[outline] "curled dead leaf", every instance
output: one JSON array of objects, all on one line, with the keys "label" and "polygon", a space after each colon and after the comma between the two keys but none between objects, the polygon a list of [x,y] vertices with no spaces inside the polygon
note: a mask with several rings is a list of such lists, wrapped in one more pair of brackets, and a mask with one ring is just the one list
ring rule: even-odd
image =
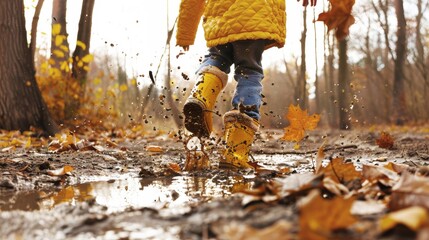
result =
[{"label": "curled dead leaf", "polygon": [[380,148],[391,149],[393,148],[394,144],[394,140],[392,136],[389,133],[385,132],[381,132],[380,136],[377,140],[376,138],[376,143]]},{"label": "curled dead leaf", "polygon": [[379,220],[379,231],[384,232],[391,229],[397,225],[402,224],[414,231],[419,230],[426,222],[428,218],[428,213],[426,209],[422,207],[418,206],[413,206],[407,208],[390,213],[386,215]]},{"label": "curled dead leaf", "polygon": [[58,169],[52,170],[48,170],[47,173],[51,176],[63,176],[70,172],[74,170],[75,169],[71,166],[67,165],[63,167]]},{"label": "curled dead leaf", "polygon": [[429,178],[415,175],[406,172],[401,175],[400,180],[393,186],[392,190],[391,199],[389,203],[390,209],[395,210],[404,208],[412,206],[420,206],[429,209]]}]

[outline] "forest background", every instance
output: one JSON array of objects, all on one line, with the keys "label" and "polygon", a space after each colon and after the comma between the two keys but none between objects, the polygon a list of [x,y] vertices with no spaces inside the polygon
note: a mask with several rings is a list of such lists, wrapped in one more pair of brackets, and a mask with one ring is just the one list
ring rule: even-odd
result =
[{"label": "forest background", "polygon": [[[24,1],[28,45],[31,50],[37,84],[52,119],[43,118],[47,125],[34,121],[15,121],[26,114],[18,104],[13,109],[1,112],[22,112],[2,117],[0,128],[25,130],[32,126],[47,130],[54,122],[76,131],[91,129],[110,129],[127,126],[173,131],[182,128],[181,108],[193,84],[193,75],[206,49],[201,28],[195,46],[191,47],[191,52],[184,54],[175,45],[174,39],[176,18],[180,1],[129,1],[125,2],[84,0],[80,1],[52,0]],[[353,6],[354,23],[350,28],[350,34],[342,40],[336,39],[334,31],[328,32],[324,23],[316,21],[319,14],[330,9],[329,1],[321,1],[316,8],[303,8],[295,1],[287,1],[288,26],[287,45],[282,49],[269,49],[264,56],[265,77],[262,125],[266,128],[282,128],[288,123],[284,116],[290,104],[297,104],[311,112],[319,113],[322,117],[320,125],[343,129],[376,124],[419,124],[428,122],[429,112],[426,103],[429,98],[428,40],[429,30],[427,11],[429,1],[419,0],[361,0]],[[215,110],[221,114],[230,108],[229,104],[235,84],[231,76],[229,85],[223,92]],[[21,87],[32,86],[31,81],[25,80]],[[52,133],[59,129],[55,128],[46,131]],[[11,61],[5,55],[2,61]],[[19,3],[12,6],[19,10]],[[18,91],[18,96],[26,91]]]}]

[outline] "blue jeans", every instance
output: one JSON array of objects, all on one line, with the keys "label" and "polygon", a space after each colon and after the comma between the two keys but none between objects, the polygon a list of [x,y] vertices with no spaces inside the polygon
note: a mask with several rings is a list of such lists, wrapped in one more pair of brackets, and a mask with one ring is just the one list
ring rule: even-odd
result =
[{"label": "blue jeans", "polygon": [[261,64],[262,54],[266,46],[271,41],[267,40],[242,40],[216,46],[208,49],[208,53],[205,57],[197,73],[207,66],[215,66],[227,74],[230,73],[230,68],[233,63],[235,67],[234,74],[234,78],[237,82],[237,86],[232,101],[232,105],[234,109],[239,109],[249,116],[257,120],[260,118],[259,109],[262,102],[262,86],[261,82],[264,76],[263,73],[263,69]]}]

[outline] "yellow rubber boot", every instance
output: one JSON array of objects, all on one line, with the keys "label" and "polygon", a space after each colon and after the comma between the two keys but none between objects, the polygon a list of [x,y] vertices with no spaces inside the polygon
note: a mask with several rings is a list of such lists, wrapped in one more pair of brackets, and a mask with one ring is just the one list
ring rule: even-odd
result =
[{"label": "yellow rubber boot", "polygon": [[185,127],[186,129],[199,137],[208,137],[213,129],[213,118],[212,114],[217,97],[226,84],[227,80],[227,74],[215,67],[211,66],[202,70],[200,75],[199,75],[196,83],[192,90],[191,94],[185,103],[183,110],[185,117]]},{"label": "yellow rubber boot", "polygon": [[225,134],[226,148],[224,152],[223,157],[220,161],[220,168],[252,168],[252,166],[248,164],[249,160],[249,156],[250,148],[254,140],[254,136],[259,127],[258,121],[250,117],[245,114],[241,113],[237,110],[232,110],[234,111],[227,112],[224,117],[225,130]]}]

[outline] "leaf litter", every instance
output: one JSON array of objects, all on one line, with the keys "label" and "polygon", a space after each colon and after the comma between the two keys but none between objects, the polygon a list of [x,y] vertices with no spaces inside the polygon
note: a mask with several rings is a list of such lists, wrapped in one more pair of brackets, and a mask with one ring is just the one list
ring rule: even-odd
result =
[{"label": "leaf litter", "polygon": [[[206,218],[207,232],[195,231],[199,234],[229,239],[244,239],[270,237],[289,239],[329,239],[347,236],[353,239],[386,237],[400,227],[406,227],[410,231],[403,237],[416,236],[427,232],[427,215],[429,195],[428,179],[423,162],[417,162],[419,154],[407,162],[397,163],[391,154],[400,151],[401,143],[395,141],[395,149],[381,148],[374,140],[367,143],[380,148],[371,148],[374,160],[384,158],[385,162],[369,163],[359,162],[359,157],[350,159],[351,154],[363,154],[365,144],[350,149],[332,146],[332,141],[325,139],[321,147],[319,140],[313,143],[311,137],[300,140],[303,145],[302,152],[294,151],[302,155],[304,172],[297,172],[295,165],[272,164],[270,168],[266,168],[266,162],[262,162],[253,173],[231,186],[235,193],[233,197],[215,201],[210,205],[201,205],[186,215],[180,216],[180,224],[186,232],[186,225],[193,223],[193,218],[211,217]],[[130,159],[141,159],[134,162],[134,169],[140,165],[141,178],[159,178],[165,176],[197,176],[207,174],[213,179],[221,180],[232,173],[222,171],[216,168],[216,159],[219,142],[209,143],[200,148],[182,150],[188,140],[176,134],[166,133],[158,133],[152,136],[119,130],[114,133],[80,135],[69,132],[47,139],[33,137],[16,133],[6,133],[18,140],[12,141],[6,137],[0,138],[6,143],[5,148],[14,146],[13,154],[0,161],[3,173],[2,178],[4,186],[16,184],[12,180],[8,183],[3,181],[9,175],[4,172],[15,173],[27,177],[43,173],[53,178],[57,177],[60,185],[67,186],[70,180],[87,171],[82,163],[101,164],[96,158],[102,155],[113,157],[117,160],[112,162],[103,160],[102,166],[109,168],[114,164],[124,164]],[[110,224],[114,224],[114,219],[119,217],[131,222],[131,210],[110,218]],[[281,140],[281,133],[278,138],[272,137],[270,141],[280,140],[279,144],[285,146],[284,151],[288,151],[294,147]],[[61,158],[70,155],[70,160],[57,162],[50,160],[46,163],[47,158]],[[46,160],[37,164],[33,164],[31,154]],[[388,150],[386,157],[382,157],[376,152]],[[129,138],[140,143],[138,147],[128,142]],[[230,223],[220,224],[219,220],[231,219]],[[423,147],[419,151],[422,155],[428,150]],[[260,155],[254,155],[255,160],[260,160]],[[28,138],[34,146],[28,147]],[[91,156],[90,161],[84,160],[86,156]],[[255,216],[263,213],[265,218]],[[403,222],[409,218],[414,222]],[[167,223],[172,220],[164,219]],[[243,172],[237,175],[248,174]]]}]

